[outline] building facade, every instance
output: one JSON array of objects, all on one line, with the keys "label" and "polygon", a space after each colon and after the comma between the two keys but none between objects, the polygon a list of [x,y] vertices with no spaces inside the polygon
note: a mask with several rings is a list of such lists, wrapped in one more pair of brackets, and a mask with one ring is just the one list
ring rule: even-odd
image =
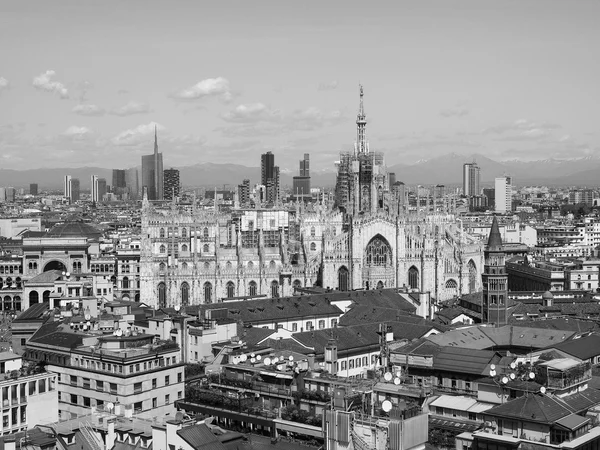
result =
[{"label": "building facade", "polygon": [[155,128],[154,154],[150,155],[142,155],[142,187],[146,189],[149,200],[162,200],[164,196],[163,157],[158,151],[157,132]]},{"label": "building facade", "polygon": [[512,210],[512,181],[511,177],[507,176],[503,176],[495,179],[495,211],[499,213],[510,213]]},{"label": "building facade", "polygon": [[480,169],[478,165],[474,162],[472,163],[465,163],[463,166],[463,194],[468,197],[476,196],[480,195]]},{"label": "building facade", "polygon": [[179,197],[180,193],[180,173],[178,169],[171,168],[164,171],[164,199],[169,200]]},{"label": "building facade", "polygon": [[[341,155],[348,160],[339,166],[336,203],[332,206],[320,202],[308,209],[296,203],[295,209],[237,210],[228,213],[211,210],[184,209],[174,204],[163,210],[153,206],[145,198],[142,208],[142,234],[140,258],[140,300],[149,305],[180,305],[208,303],[234,297],[264,295],[271,297],[292,295],[295,287],[310,287],[316,285],[342,290],[359,289],[376,289],[404,286],[429,292],[438,300],[481,290],[481,273],[483,266],[483,247],[480,241],[467,234],[457,224],[453,206],[447,203],[433,209],[429,202],[411,212],[397,197],[389,192],[383,155],[369,152],[366,140],[365,117],[361,91],[361,103],[357,121],[358,133],[354,153]],[[268,174],[269,159],[263,155],[263,174]]]}]

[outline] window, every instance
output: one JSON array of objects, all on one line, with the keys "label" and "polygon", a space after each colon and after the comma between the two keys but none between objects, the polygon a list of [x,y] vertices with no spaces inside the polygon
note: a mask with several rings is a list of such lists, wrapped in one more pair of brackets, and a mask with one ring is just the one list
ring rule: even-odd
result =
[{"label": "window", "polygon": [[342,372],[343,370],[347,370],[347,363],[346,361],[342,361],[341,364],[341,368]]},{"label": "window", "polygon": [[77,376],[71,375],[70,378],[70,383],[71,385],[75,385],[75,387],[78,383],[77,382]]},{"label": "window", "polygon": [[209,232],[208,228],[204,228],[203,232],[203,236],[204,238],[208,238],[209,236]]},{"label": "window", "polygon": [[170,376],[166,375],[168,376],[165,376],[165,386],[169,385],[170,383]]},{"label": "window", "polygon": [[91,402],[89,397],[83,397],[83,406],[88,407],[92,406],[91,405]]},{"label": "window", "polygon": [[77,405],[78,399],[77,400],[77,395],[73,394],[71,394],[70,397],[70,403],[76,405]]},{"label": "window", "polygon": [[257,294],[257,286],[256,282],[252,281],[249,284],[249,295],[252,296],[256,296]]},{"label": "window", "polygon": [[209,246],[208,244],[204,244],[203,249],[203,253],[208,253],[209,251]]},{"label": "window", "polygon": [[469,420],[475,421],[476,419],[477,421],[477,417],[475,413],[471,412],[469,412],[468,415]]},{"label": "window", "polygon": [[331,322],[331,327],[334,328],[337,326],[338,320],[336,319],[332,319]]},{"label": "window", "polygon": [[161,228],[160,231],[160,238],[164,238],[165,236],[165,232],[164,228]]},{"label": "window", "polygon": [[312,326],[312,321],[307,321],[306,324],[306,331],[310,331],[312,329],[313,325]]},{"label": "window", "polygon": [[134,384],[134,393],[141,393],[142,391],[142,383],[140,382]]},{"label": "window", "polygon": [[165,396],[165,404],[169,404],[170,402],[170,395],[168,394],[166,395]]},{"label": "window", "polygon": [[181,248],[182,253],[183,252],[187,252],[188,250],[188,246],[185,244],[183,244]]},{"label": "window", "polygon": [[162,253],[166,253],[166,249],[165,245],[161,245],[159,248],[159,253],[164,254]]},{"label": "window", "polygon": [[90,379],[88,378],[83,378],[83,388],[88,389],[90,389]]},{"label": "window", "polygon": [[204,294],[205,302],[207,303],[211,303],[212,299],[212,284],[208,282],[207,281],[204,285]]},{"label": "window", "polygon": [[178,399],[180,399],[182,398],[182,391],[178,391],[178,395],[177,393]]},{"label": "window", "polygon": [[311,237],[315,237],[316,233],[315,227],[311,227],[310,232]]},{"label": "window", "polygon": [[152,399],[152,408],[157,408],[157,398],[155,397],[153,398]]},{"label": "window", "polygon": [[138,413],[142,412],[143,408],[142,404],[144,403],[142,402],[137,402],[135,403],[134,404],[134,413]]},{"label": "window", "polygon": [[292,326],[292,332],[297,332],[297,323],[293,323]]},{"label": "window", "polygon": [[354,361],[355,360],[351,359],[350,358],[348,368],[350,369],[354,369]]},{"label": "window", "polygon": [[184,374],[180,372],[180,373],[177,374],[177,382],[180,383],[182,382],[183,375]]},{"label": "window", "polygon": [[117,394],[117,384],[115,383],[110,383],[110,393],[113,394]]},{"label": "window", "polygon": [[325,320],[319,320],[318,323],[318,329],[324,329],[325,327]]},{"label": "window", "polygon": [[226,293],[228,298],[233,298],[235,295],[235,286],[233,282],[232,281],[228,281],[226,285]]},{"label": "window", "polygon": [[157,387],[157,378],[153,378],[152,381],[152,389],[156,389]]},{"label": "window", "polygon": [[96,390],[101,392],[104,391],[104,382],[100,380],[97,380],[96,383]]},{"label": "window", "polygon": [[317,247],[315,242],[312,242],[310,245],[310,250],[312,251],[316,251]]},{"label": "window", "polygon": [[271,284],[271,296],[274,297],[274,298],[279,296],[279,286],[277,281],[273,280]]}]

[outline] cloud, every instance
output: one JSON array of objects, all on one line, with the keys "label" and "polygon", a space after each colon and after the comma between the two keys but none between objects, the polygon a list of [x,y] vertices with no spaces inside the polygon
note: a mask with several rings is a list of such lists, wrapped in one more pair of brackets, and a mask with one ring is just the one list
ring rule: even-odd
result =
[{"label": "cloud", "polygon": [[120,89],[116,92],[120,95],[128,94],[129,92],[129,90],[125,89]]},{"label": "cloud", "polygon": [[272,110],[262,103],[255,103],[251,104],[241,104],[232,110],[221,115],[222,119],[229,122],[250,123],[263,121],[267,121],[267,122],[280,120],[281,116],[281,112],[277,110]]},{"label": "cloud", "polygon": [[4,77],[0,77],[0,91],[4,90],[9,88],[10,85],[9,81],[5,78]]},{"label": "cloud", "polygon": [[150,145],[153,141],[153,137],[155,128],[160,131],[166,129],[163,126],[154,122],[151,122],[147,124],[143,124],[131,129],[129,129],[120,133],[111,139],[112,144],[119,146],[134,146],[140,144],[145,143]]},{"label": "cloud", "polygon": [[448,108],[450,109],[445,109],[440,112],[440,116],[445,117],[443,118],[459,117],[463,117],[469,114],[470,112],[468,109],[464,108]]},{"label": "cloud", "polygon": [[122,116],[127,116],[137,114],[145,114],[151,112],[151,108],[148,104],[132,101],[131,101],[125,105],[118,108],[112,109],[109,113],[113,115]]},{"label": "cloud", "polygon": [[228,80],[222,77],[215,78],[209,78],[200,81],[194,85],[176,92],[171,95],[174,98],[180,100],[197,100],[206,97],[217,97],[226,102],[231,101],[233,97]]},{"label": "cloud", "polygon": [[512,123],[495,126],[484,129],[482,134],[493,135],[499,135],[493,140],[500,141],[516,142],[521,141],[540,141],[549,137],[554,130],[561,128],[560,125],[547,122],[534,122],[527,119],[519,119]]},{"label": "cloud", "polygon": [[84,139],[88,137],[92,134],[92,130],[86,127],[75,126],[71,126],[65,130],[62,134],[62,136],[76,140]]},{"label": "cloud", "polygon": [[101,116],[105,114],[105,110],[97,105],[91,104],[80,104],[73,107],[72,112],[83,116]]},{"label": "cloud", "polygon": [[33,85],[36,89],[43,90],[49,92],[57,93],[61,99],[69,99],[69,94],[68,90],[63,83],[57,81],[53,81],[53,77],[55,76],[56,72],[53,70],[48,70],[33,79]]},{"label": "cloud", "polygon": [[339,81],[335,80],[334,81],[326,82],[321,82],[318,86],[318,90],[320,91],[324,91],[335,90],[338,86],[338,82]]},{"label": "cloud", "polygon": [[333,126],[341,123],[346,120],[341,111],[337,110],[325,113],[315,107],[310,107],[302,110],[297,110],[293,112],[289,121],[289,125],[292,129],[308,131],[328,126]]}]

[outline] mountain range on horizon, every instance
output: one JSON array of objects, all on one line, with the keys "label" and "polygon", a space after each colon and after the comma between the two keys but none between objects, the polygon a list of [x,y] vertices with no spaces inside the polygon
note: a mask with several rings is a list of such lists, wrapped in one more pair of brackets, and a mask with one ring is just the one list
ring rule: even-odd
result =
[{"label": "mountain range on horizon", "polygon": [[[465,155],[450,153],[441,156],[419,161],[413,164],[395,164],[388,167],[388,172],[395,172],[397,180],[409,185],[431,185],[436,184],[457,185],[462,183],[462,167],[464,163],[475,161],[481,169],[481,185],[493,184],[494,178],[504,175],[511,175],[514,185],[587,186],[599,185],[600,158],[593,157],[566,159],[562,160],[552,159],[533,161],[495,161],[481,154]],[[53,190],[62,189],[63,176],[68,174],[80,179],[82,191],[88,190],[91,175],[96,175],[107,180],[111,184],[112,170],[98,167],[81,167],[75,168],[31,169],[24,170],[0,169],[0,186],[28,187],[30,183],[37,183],[40,190]],[[253,184],[260,180],[260,167],[255,167],[233,164],[200,163],[194,165],[179,167],[181,183],[185,187],[208,186],[225,186],[234,187],[241,183],[243,179],[249,178]],[[311,182],[313,186],[330,187],[335,185],[335,166],[320,168],[314,165],[311,169]],[[292,185],[293,171],[281,172],[281,183],[283,187]]]}]

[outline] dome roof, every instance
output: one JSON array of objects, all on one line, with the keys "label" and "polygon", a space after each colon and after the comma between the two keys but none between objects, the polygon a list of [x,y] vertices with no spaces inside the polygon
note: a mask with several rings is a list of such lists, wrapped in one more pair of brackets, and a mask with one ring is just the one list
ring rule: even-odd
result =
[{"label": "dome roof", "polygon": [[46,237],[85,237],[94,240],[98,240],[101,236],[103,232],[88,224],[80,222],[66,222],[54,226],[46,233]]},{"label": "dome roof", "polygon": [[542,294],[542,299],[553,299],[553,294],[549,291],[547,291]]}]

